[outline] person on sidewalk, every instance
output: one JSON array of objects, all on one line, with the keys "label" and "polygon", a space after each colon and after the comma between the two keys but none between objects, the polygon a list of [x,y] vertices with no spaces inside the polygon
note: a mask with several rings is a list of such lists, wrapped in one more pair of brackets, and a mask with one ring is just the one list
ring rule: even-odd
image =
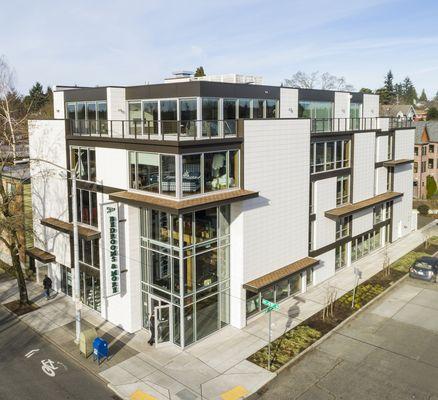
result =
[{"label": "person on sidewalk", "polygon": [[52,281],[46,274],[45,277],[43,281],[43,287],[45,292],[46,300],[48,301],[50,298],[50,291],[52,287]]},{"label": "person on sidewalk", "polygon": [[151,334],[151,336],[148,342],[151,346],[155,343],[155,322],[154,313],[152,313],[152,314],[149,321],[149,326]]}]

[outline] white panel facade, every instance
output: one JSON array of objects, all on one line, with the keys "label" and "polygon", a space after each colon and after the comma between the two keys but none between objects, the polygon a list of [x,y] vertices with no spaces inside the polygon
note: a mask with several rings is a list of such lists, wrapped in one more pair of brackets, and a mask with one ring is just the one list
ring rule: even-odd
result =
[{"label": "white panel facade", "polygon": [[334,220],[330,219],[325,216],[325,211],[336,208],[336,192],[337,178],[335,177],[319,180],[314,182],[314,210],[316,217],[314,224],[314,244],[313,249],[318,249],[334,242],[335,240],[336,223]]},{"label": "white panel facade", "polygon": [[350,93],[342,92],[335,92],[334,114],[334,118],[349,118],[350,116]]},{"label": "white panel facade", "polygon": [[[52,165],[41,162],[31,161],[30,168],[32,183],[32,197],[33,223],[35,234],[35,245],[55,255],[57,262],[70,267],[70,245],[69,236],[41,225],[40,220],[44,218],[52,217],[68,222],[68,202],[67,179],[66,173]],[[43,120],[39,121],[29,121],[29,156],[31,160],[43,159],[66,168],[65,124],[63,120]]]},{"label": "white panel facade", "polygon": [[128,151],[123,149],[114,149],[98,147],[95,148],[96,154],[96,182],[103,185],[123,189],[128,189],[129,184]]},{"label": "white panel facade", "polygon": [[379,95],[369,94],[364,94],[363,97],[363,117],[367,118],[372,117],[379,117]]},{"label": "white panel facade", "polygon": [[375,195],[381,194],[387,191],[387,168],[385,167],[380,167],[375,169]]},{"label": "white panel facade", "polygon": [[355,236],[365,232],[373,228],[373,208],[369,208],[358,212],[353,215],[352,226],[352,236]]},{"label": "white panel facade", "polygon": [[54,91],[53,94],[53,99],[54,115],[54,119],[65,119],[65,115],[64,96],[64,92],[62,91]]},{"label": "white panel facade", "polygon": [[405,164],[394,167],[394,191],[403,193],[403,196],[399,199],[394,200],[393,209],[393,224],[392,239],[395,240],[409,233],[412,228],[412,207],[413,185],[412,186],[413,178],[413,173],[412,164]]},{"label": "white panel facade", "polygon": [[[125,88],[107,87],[107,110],[108,120],[119,121],[124,121],[128,119],[127,107],[126,100],[126,92]],[[112,123],[112,132],[113,136],[123,136],[123,126],[119,123]],[[127,128],[125,125],[125,130]]]},{"label": "white panel facade", "polygon": [[298,89],[288,88],[280,88],[280,118],[298,118]]},{"label": "white panel facade", "polygon": [[386,136],[377,136],[376,139],[376,162],[380,162],[385,161],[388,159],[388,136],[384,135]]},{"label": "white panel facade", "polygon": [[354,164],[353,169],[353,186],[352,191],[353,195],[352,199],[354,203],[374,196],[374,181],[375,159],[375,132],[362,132],[354,134],[354,155],[353,160]]},{"label": "white panel facade", "polygon": [[[308,246],[309,175],[310,125],[308,120],[269,120],[265,121],[245,121],[244,185],[246,189],[259,192],[260,197],[242,202],[240,207],[233,205],[232,210],[231,241],[231,278],[232,296],[243,299],[242,284],[264,275],[307,256]],[[234,314],[233,305],[231,319],[233,325],[238,326],[240,316]],[[240,300],[232,300],[236,303]]]},{"label": "white panel facade", "polygon": [[406,129],[402,130],[395,130],[395,145],[394,158],[395,160],[402,159],[414,159],[414,143],[415,129]]},{"label": "white panel facade", "polygon": [[323,282],[335,274],[335,251],[334,249],[322,254],[317,257],[319,261],[318,265],[314,267],[314,277],[313,275],[315,285]]}]

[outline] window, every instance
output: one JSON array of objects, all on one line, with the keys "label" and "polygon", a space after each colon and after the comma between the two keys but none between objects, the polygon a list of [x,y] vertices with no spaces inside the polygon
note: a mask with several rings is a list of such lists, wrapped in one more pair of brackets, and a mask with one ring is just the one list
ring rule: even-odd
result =
[{"label": "window", "polygon": [[418,156],[418,148],[416,145],[414,148],[414,152],[415,156]]},{"label": "window", "polygon": [[347,236],[350,234],[350,229],[352,217],[350,216],[346,216],[348,217],[343,217],[336,221],[336,240],[338,240]]},{"label": "window", "polygon": [[171,134],[177,132],[177,121],[178,117],[177,112],[177,100],[160,100],[161,116],[161,134]]},{"label": "window", "polygon": [[[387,167],[387,191],[393,191],[393,182],[394,168],[392,167]],[[425,162],[424,163],[425,165]]]},{"label": "window", "polygon": [[427,149],[425,145],[423,146],[422,147],[422,155],[426,155]]},{"label": "window", "polygon": [[309,250],[313,250],[315,245],[314,234],[315,236],[315,221],[310,221],[309,228]]},{"label": "window", "polygon": [[319,142],[311,143],[310,150],[310,163],[311,173],[327,171],[335,169],[346,168],[350,166],[350,140],[342,141]]},{"label": "window", "polygon": [[70,169],[76,169],[76,175],[77,179],[86,181],[90,181],[95,182],[96,178],[96,162],[95,149],[91,148],[81,147],[71,147],[70,160]]},{"label": "window", "polygon": [[171,155],[162,155],[154,153],[138,152],[129,152],[130,176],[130,188],[172,196],[176,196],[176,181],[175,160],[175,156]]},{"label": "window", "polygon": [[[381,231],[382,227],[378,229],[373,231],[365,234],[357,238],[352,241],[351,252],[351,258],[352,262],[356,261],[382,246],[381,239]],[[389,231],[387,228],[386,226],[387,231]]]},{"label": "window", "polygon": [[388,142],[387,155],[387,159],[390,160],[393,158],[393,146],[394,136],[390,134],[389,136],[388,134]]},{"label": "window", "polygon": [[81,189],[77,189],[77,211],[78,221],[84,224],[91,225],[96,227],[98,226],[97,203],[97,193],[86,190]]},{"label": "window", "polygon": [[97,134],[107,134],[107,105],[106,101],[94,101],[92,102],[72,102],[66,103],[66,116],[71,122],[70,126],[74,129],[74,133]]},{"label": "window", "polygon": [[202,132],[203,136],[207,136],[209,137],[218,135],[219,100],[215,98],[202,98],[202,123],[203,127]]},{"label": "window", "polygon": [[143,116],[144,134],[158,134],[158,126],[159,114],[158,101],[142,101],[143,112]]},{"label": "window", "polygon": [[392,202],[386,202],[384,206],[383,207],[383,220],[389,220],[391,218]]},{"label": "window", "polygon": [[335,270],[336,271],[343,268],[347,265],[347,244],[345,243],[341,245],[335,248]]},{"label": "window", "polygon": [[418,162],[414,162],[414,166],[413,171],[414,173],[418,173]]},{"label": "window", "polygon": [[236,134],[236,121],[237,99],[223,99],[223,113],[224,133],[225,135],[230,134]]},{"label": "window", "polygon": [[312,125],[311,127],[312,131],[317,132],[329,131],[332,130],[333,106],[333,102],[304,101],[299,101],[298,118],[312,118]]},{"label": "window", "polygon": [[315,193],[314,195],[315,189],[315,183],[313,180],[310,184],[310,208],[310,214],[312,214],[315,212],[314,207],[314,201]]},{"label": "window", "polygon": [[264,117],[265,100],[255,99],[253,101],[253,118],[256,119],[260,119]]},{"label": "window", "polygon": [[227,189],[226,156],[226,152],[221,152],[217,153],[204,153],[204,188],[205,192],[223,189]]},{"label": "window", "polygon": [[266,118],[276,118],[277,116],[277,100],[266,100]]},{"label": "window", "polygon": [[433,169],[434,167],[434,160],[432,159],[428,159],[428,169]]},{"label": "window", "polygon": [[360,119],[362,114],[361,111],[362,105],[359,103],[350,103],[350,130],[356,130],[360,129],[360,125],[361,120]]},{"label": "window", "polygon": [[373,207],[373,223],[376,224],[377,224],[383,221],[385,217],[384,212],[384,205],[382,204],[380,204]]},{"label": "window", "polygon": [[306,286],[307,288],[311,286],[312,286],[313,282],[313,267],[306,269]]},{"label": "window", "polygon": [[238,104],[240,105],[238,106],[239,112],[239,119],[247,119],[251,118],[251,101],[248,99],[239,99]]},{"label": "window", "polygon": [[434,145],[433,144],[429,144],[428,148],[429,146],[429,153],[434,153]]},{"label": "window", "polygon": [[422,173],[426,172],[426,161],[422,161],[421,164],[421,171]]},{"label": "window", "polygon": [[98,269],[100,268],[99,255],[99,239],[90,240],[80,239],[79,242],[79,261],[92,267]]},{"label": "window", "polygon": [[183,196],[185,195],[196,194],[201,193],[201,154],[197,154],[193,155],[182,155],[182,190]]},{"label": "window", "polygon": [[350,187],[349,181],[350,183],[350,179],[349,175],[345,175],[347,176],[341,176],[337,178],[337,189],[336,202],[337,206],[339,206],[350,202]]}]

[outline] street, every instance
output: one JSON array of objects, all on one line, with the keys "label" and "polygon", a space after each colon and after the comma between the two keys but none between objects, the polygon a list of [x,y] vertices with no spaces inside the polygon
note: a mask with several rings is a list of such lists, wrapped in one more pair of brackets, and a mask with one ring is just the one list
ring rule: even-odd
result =
[{"label": "street", "polygon": [[73,399],[113,400],[119,398],[107,388],[105,384],[70,360],[66,355],[0,306],[0,400],[11,400],[42,399],[46,400]]},{"label": "street", "polygon": [[370,400],[385,399],[403,400],[438,399],[438,285],[408,278],[397,287],[349,322],[330,337],[304,356],[297,362],[284,370],[264,388],[250,399],[284,399],[317,400],[340,399]]}]

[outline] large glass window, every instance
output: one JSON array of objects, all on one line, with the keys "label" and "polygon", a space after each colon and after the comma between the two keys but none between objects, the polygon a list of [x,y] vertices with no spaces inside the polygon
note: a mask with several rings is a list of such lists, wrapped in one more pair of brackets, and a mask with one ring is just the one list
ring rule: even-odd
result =
[{"label": "large glass window", "polygon": [[77,189],[78,214],[78,221],[82,223],[98,227],[97,204],[97,193],[81,189]]},{"label": "large glass window", "polygon": [[350,140],[340,141],[332,141],[311,143],[310,152],[310,165],[311,173],[328,171],[335,169],[346,168],[350,166]]},{"label": "large glass window", "polygon": [[70,160],[70,169],[75,169],[77,179],[87,181],[96,181],[96,169],[95,148],[75,147],[71,147]]},{"label": "large glass window", "polygon": [[163,100],[160,102],[161,112],[161,130],[162,134],[171,134],[177,132],[177,122],[178,118],[177,107],[177,100]]},{"label": "large glass window", "polygon": [[175,160],[175,156],[170,156],[160,155],[161,165],[161,172],[160,176],[161,188],[161,193],[164,194],[174,196],[176,195],[176,179]]},{"label": "large glass window", "polygon": [[338,270],[345,267],[347,264],[347,245],[346,243],[336,247],[335,254],[335,270]]},{"label": "large glass window", "polygon": [[228,179],[228,185],[230,188],[239,186],[239,152],[236,150],[232,151],[229,151],[228,154],[229,158]]},{"label": "large glass window", "polygon": [[346,216],[348,217],[343,217],[336,221],[336,240],[346,237],[350,234],[350,230],[352,217],[350,216]]},{"label": "large glass window", "polygon": [[196,154],[192,155],[182,155],[182,191],[183,195],[188,195],[197,194],[201,192],[201,154]]},{"label": "large glass window", "polygon": [[259,119],[264,118],[265,101],[260,99],[254,99],[253,102],[253,118],[255,119]]},{"label": "large glass window", "polygon": [[358,103],[350,103],[350,129],[352,130],[356,130],[360,129],[361,115],[362,104]]},{"label": "large glass window", "polygon": [[249,119],[251,116],[251,101],[248,99],[239,99],[239,103],[238,101],[239,107],[239,118],[242,119]]},{"label": "large glass window", "polygon": [[236,134],[236,119],[237,99],[223,99],[223,122],[224,126],[223,127],[225,135],[230,134]]},{"label": "large glass window", "polygon": [[205,192],[213,191],[217,190],[226,189],[228,184],[226,163],[227,164],[226,158],[227,152],[222,152],[218,153],[204,153],[204,188]]},{"label": "large glass window", "polygon": [[130,129],[130,134],[133,135],[141,135],[142,131],[141,112],[141,104],[140,102],[137,102],[133,103],[129,103],[128,106],[129,125]]},{"label": "large glass window", "polygon": [[266,100],[266,118],[277,118],[277,100]]},{"label": "large glass window", "polygon": [[337,187],[336,202],[337,206],[339,206],[350,202],[350,179],[349,175],[345,175],[347,176],[343,176],[337,177]]},{"label": "large glass window", "polygon": [[196,135],[197,109],[197,99],[180,99],[180,116],[181,130],[181,134],[186,135],[193,137],[197,136]]},{"label": "large glass window", "polygon": [[298,114],[299,118],[308,118],[312,119],[312,131],[317,132],[329,131],[332,130],[333,106],[333,102],[306,101],[300,101],[299,104]]},{"label": "large glass window", "polygon": [[159,115],[158,114],[159,110],[158,105],[158,101],[143,101],[142,106],[143,104],[143,116],[144,134],[158,134]]},{"label": "large glass window", "polygon": [[218,122],[219,114],[218,116],[219,106],[219,100],[215,98],[202,98],[202,112],[203,136],[218,136]]},{"label": "large glass window", "polygon": [[137,181],[136,188],[142,190],[153,192],[158,192],[159,190],[158,184],[159,178],[159,155],[152,153],[137,153],[137,172],[136,177]]}]

